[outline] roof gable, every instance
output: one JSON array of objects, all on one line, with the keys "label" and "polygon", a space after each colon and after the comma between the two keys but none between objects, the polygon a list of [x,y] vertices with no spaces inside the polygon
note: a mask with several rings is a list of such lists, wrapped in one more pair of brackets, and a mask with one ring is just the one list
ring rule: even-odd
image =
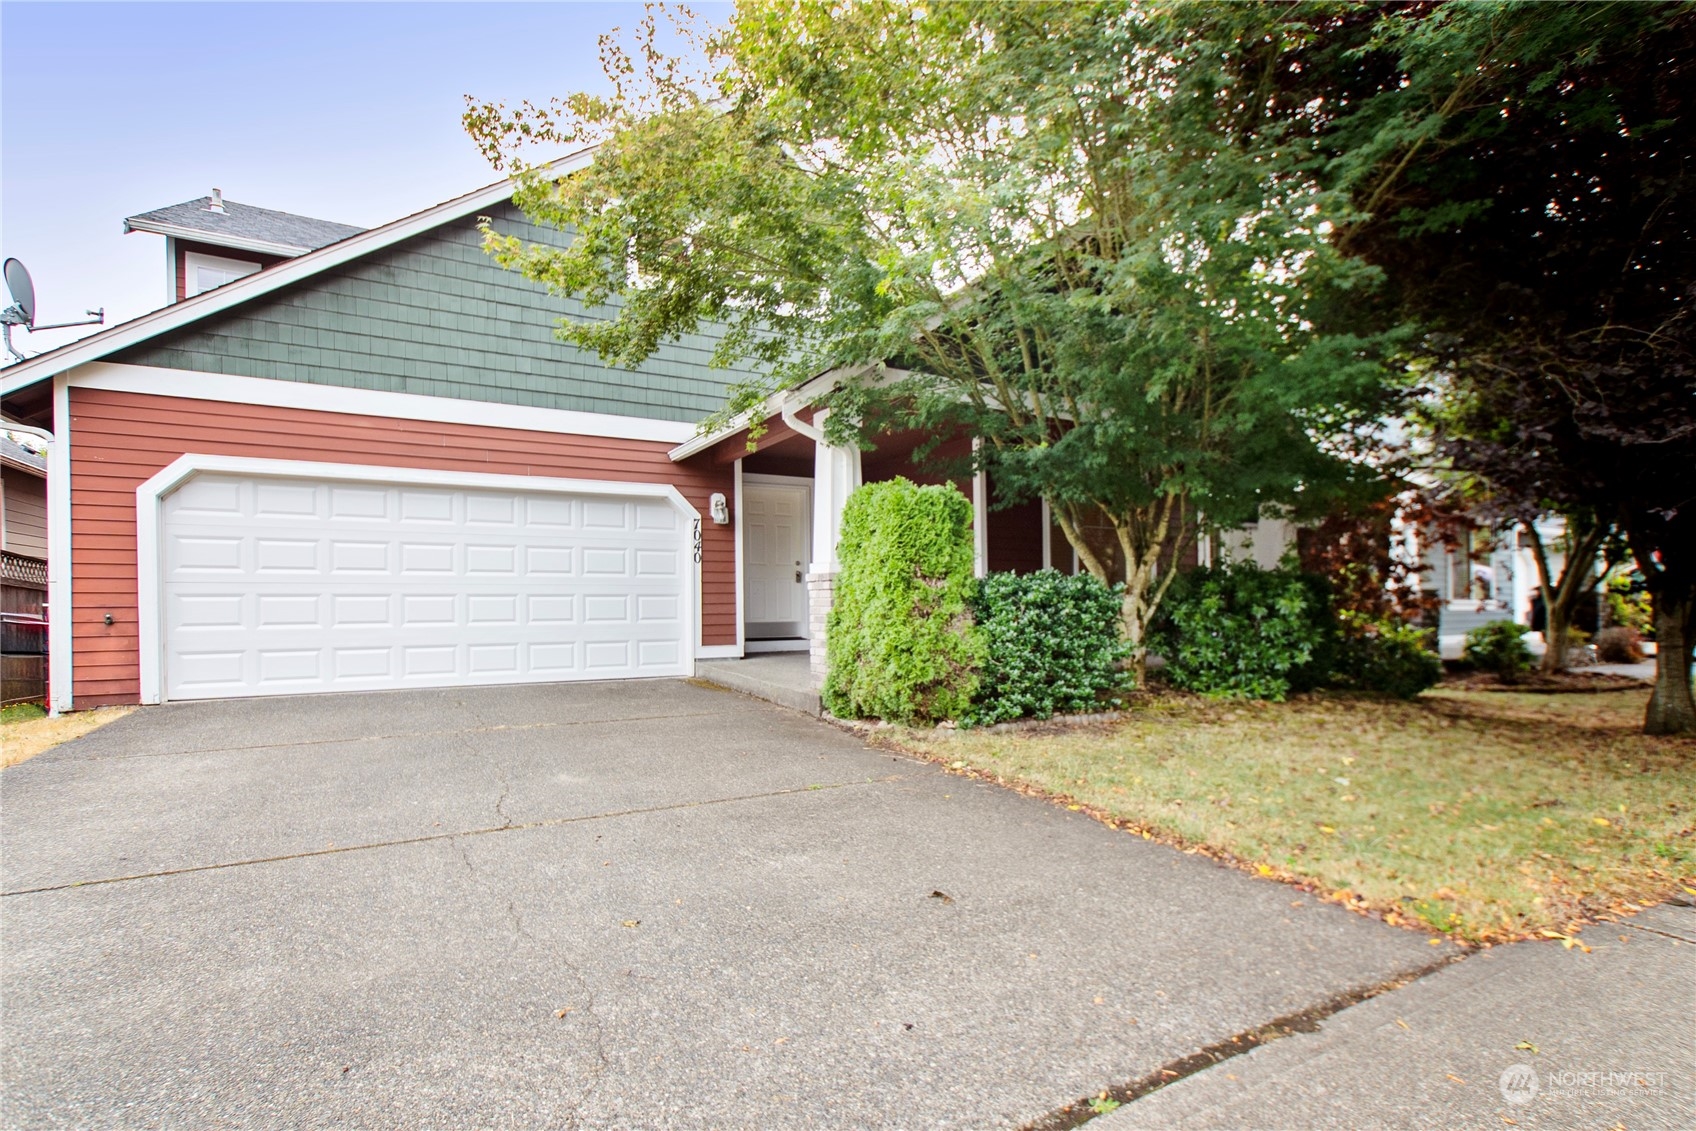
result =
[{"label": "roof gable", "polygon": [[[483,250],[477,216],[466,216],[109,355],[117,363],[692,423],[722,406],[727,382],[741,375],[709,365],[718,336],[710,331],[665,344],[635,371],[615,367],[555,336],[557,320],[609,317],[612,309],[591,310],[495,263]],[[559,244],[567,237],[555,229],[535,225],[516,207],[504,202],[484,210],[497,230],[529,242]]]},{"label": "roof gable", "polygon": [[[385,248],[453,220],[473,215],[510,199],[515,186],[510,179],[474,191],[422,211],[260,271],[236,281],[148,313],[0,370],[0,396],[7,396],[83,363],[109,357],[118,351]],[[566,175],[591,164],[595,149],[589,148],[555,162],[550,169],[556,175]]]}]

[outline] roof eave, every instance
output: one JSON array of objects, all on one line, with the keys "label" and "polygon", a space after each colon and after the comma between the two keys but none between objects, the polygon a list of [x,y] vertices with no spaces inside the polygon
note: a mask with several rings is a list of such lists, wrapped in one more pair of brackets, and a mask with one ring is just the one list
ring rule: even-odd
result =
[{"label": "roof eave", "polygon": [[[668,452],[671,462],[680,462],[700,454],[749,427],[756,420],[766,420],[781,414],[785,404],[810,404],[830,391],[845,378],[863,373],[872,366],[865,365],[832,367],[793,388],[772,393],[757,409],[744,411],[723,426],[708,433],[701,433]],[[885,384],[906,375],[906,371],[883,368],[873,384]]]},{"label": "roof eave", "polygon": [[185,226],[131,217],[124,221],[125,232],[143,232],[233,249],[293,258],[306,254],[315,249],[309,246],[286,244],[240,236],[233,236]]}]

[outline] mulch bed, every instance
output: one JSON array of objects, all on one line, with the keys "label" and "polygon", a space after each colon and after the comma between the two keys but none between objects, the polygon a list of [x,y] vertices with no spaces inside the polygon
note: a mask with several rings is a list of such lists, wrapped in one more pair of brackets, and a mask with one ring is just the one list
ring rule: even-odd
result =
[{"label": "mulch bed", "polygon": [[1593,693],[1640,689],[1648,686],[1647,681],[1614,673],[1586,672],[1580,669],[1551,676],[1538,672],[1526,672],[1510,683],[1493,674],[1480,672],[1453,672],[1446,674],[1439,685],[1443,688],[1468,691],[1536,693]]}]

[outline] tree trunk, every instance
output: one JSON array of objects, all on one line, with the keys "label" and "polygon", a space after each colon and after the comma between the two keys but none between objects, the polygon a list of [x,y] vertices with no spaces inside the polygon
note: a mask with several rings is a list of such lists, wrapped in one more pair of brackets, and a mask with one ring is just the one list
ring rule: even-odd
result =
[{"label": "tree trunk", "polygon": [[1696,594],[1685,592],[1676,595],[1665,592],[1671,586],[1664,586],[1653,595],[1657,643],[1657,677],[1645,716],[1644,733],[1652,735],[1696,734],[1696,701],[1693,697],[1691,679],[1693,614],[1696,610]]},{"label": "tree trunk", "polygon": [[1133,585],[1128,581],[1121,605],[1121,630],[1131,647],[1130,665],[1137,690],[1145,690],[1147,685],[1147,652],[1146,627],[1140,614],[1143,595],[1132,591]]},{"label": "tree trunk", "polygon": [[1575,513],[1565,516],[1567,529],[1563,537],[1565,558],[1560,579],[1552,578],[1547,552],[1533,520],[1524,524],[1533,548],[1547,620],[1544,632],[1546,646],[1540,669],[1550,676],[1566,671],[1568,666],[1569,636],[1573,612],[1580,598],[1593,590],[1597,578],[1594,560],[1608,529],[1608,525]]},{"label": "tree trunk", "polygon": [[1546,645],[1541,665],[1541,672],[1552,675],[1567,671],[1567,665],[1571,611],[1566,602],[1552,601],[1545,597],[1546,622],[1544,635]]}]

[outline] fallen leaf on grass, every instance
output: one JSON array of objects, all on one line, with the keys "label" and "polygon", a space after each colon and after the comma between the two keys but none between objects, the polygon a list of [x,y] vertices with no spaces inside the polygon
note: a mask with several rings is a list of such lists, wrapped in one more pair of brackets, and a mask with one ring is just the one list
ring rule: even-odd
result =
[{"label": "fallen leaf on grass", "polygon": [[940,890],[934,890],[930,894],[930,898],[939,900],[945,904],[951,904],[955,902],[953,898]]},{"label": "fallen leaf on grass", "polygon": [[572,1007],[566,1007],[557,1010],[555,1014],[556,1018],[562,1019],[572,1011]]},{"label": "fallen leaf on grass", "polygon": [[1595,824],[1605,827],[1611,827],[1612,822],[1606,818],[1599,817],[1591,818]]},{"label": "fallen leaf on grass", "polygon": [[1466,1081],[1460,1077],[1452,1073],[1448,1073],[1446,1077],[1452,1081],[1465,1085]]},{"label": "fallen leaf on grass", "polygon": [[1405,1030],[1410,1030],[1410,1026],[1403,1020],[1399,1018],[1394,1020],[1398,1026]]},{"label": "fallen leaf on grass", "polygon": [[640,920],[628,919],[621,922],[624,928],[638,928]]},{"label": "fallen leaf on grass", "polygon": [[1517,1050],[1528,1051],[1536,1054],[1540,1051],[1534,1043],[1527,1041],[1520,1041],[1513,1047]]}]

